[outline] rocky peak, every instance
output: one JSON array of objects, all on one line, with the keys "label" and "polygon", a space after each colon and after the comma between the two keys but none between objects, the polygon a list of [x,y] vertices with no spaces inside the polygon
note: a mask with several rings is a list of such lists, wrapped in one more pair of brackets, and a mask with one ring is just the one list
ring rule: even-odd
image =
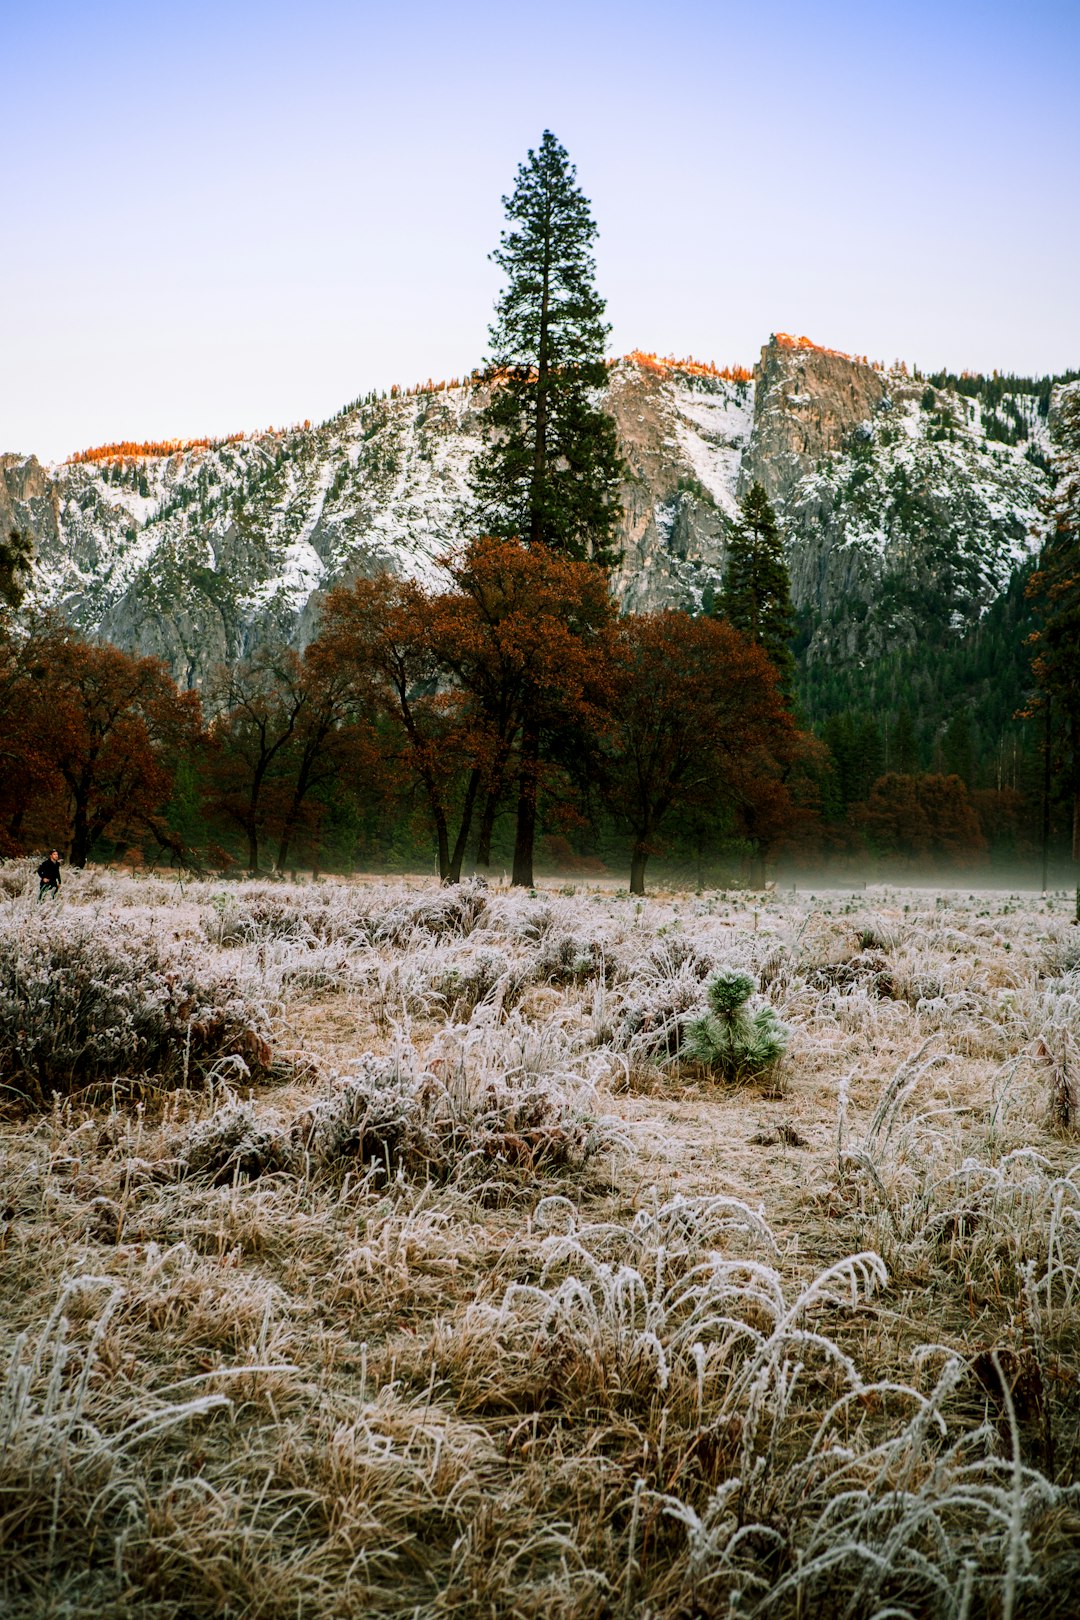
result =
[{"label": "rocky peak", "polygon": [[844,449],[858,429],[873,418],[887,393],[885,374],[864,360],[813,344],[808,338],[775,333],[763,347],[754,374],[754,417],[749,449],[740,469],[739,494],[758,480],[772,501],[781,509],[800,478],[826,456]]},{"label": "rocky peak", "polygon": [[[624,454],[622,560],[612,582],[623,610],[700,609],[720,585],[739,495],[759,479],[778,509],[809,661],[856,661],[931,633],[946,637],[976,620],[1032,550],[1031,531],[1048,488],[1046,424],[1033,393],[994,387],[992,403],[971,389],[934,386],[779,333],[766,344],[753,374],[635,352],[609,368],[606,396]],[[181,446],[117,446],[53,468],[21,456],[0,456],[0,520],[30,532],[37,550],[33,594],[84,630],[165,659],[183,685],[199,684],[215,664],[237,658],[271,635],[302,645],[315,633],[322,594],[334,583],[385,570],[431,583],[443,577],[439,560],[471,531],[469,471],[481,444],[483,389],[471,382],[363,398],[319,426]],[[1055,394],[1055,419],[1069,435],[1078,394]]]}]

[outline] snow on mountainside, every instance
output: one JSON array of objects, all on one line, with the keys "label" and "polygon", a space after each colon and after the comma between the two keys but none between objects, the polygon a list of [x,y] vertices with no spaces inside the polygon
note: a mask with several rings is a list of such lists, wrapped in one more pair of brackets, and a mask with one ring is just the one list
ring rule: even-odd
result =
[{"label": "snow on mountainside", "polygon": [[1080,525],[1080,380],[1056,388],[1051,397],[1049,417],[1049,432],[1054,452],[1057,475],[1049,517],[1050,526],[1076,530]]},{"label": "snow on mountainside", "polygon": [[900,368],[888,372],[818,350],[774,348],[764,350],[755,431],[743,478],[761,477],[780,511],[796,600],[811,633],[806,657],[857,658],[876,655],[887,646],[955,631],[978,616],[1007,585],[1012,573],[1038,546],[1040,503],[1048,493],[1048,432],[1034,395],[1004,390],[992,411],[978,398],[914,381]]},{"label": "snow on mountainside", "polygon": [[[989,419],[979,399],[927,388],[906,376],[780,336],[765,346],[753,377],[637,354],[613,365],[606,394],[625,457],[623,560],[613,583],[624,610],[700,606],[718,588],[739,493],[760,477],[781,513],[796,601],[811,628],[810,656],[859,658],[897,635],[916,636],[927,610],[958,626],[981,613],[1028,550],[1039,498],[1046,493],[1045,426],[1032,395],[1005,395]],[[43,467],[32,458],[0,456],[0,523],[29,530],[36,545],[34,595],[85,629],[166,659],[185,684],[274,633],[305,641],[315,628],[321,592],[338,581],[385,570],[434,582],[440,558],[470,532],[469,465],[479,446],[483,386],[468,384],[358,402],[324,424],[172,450]]]}]

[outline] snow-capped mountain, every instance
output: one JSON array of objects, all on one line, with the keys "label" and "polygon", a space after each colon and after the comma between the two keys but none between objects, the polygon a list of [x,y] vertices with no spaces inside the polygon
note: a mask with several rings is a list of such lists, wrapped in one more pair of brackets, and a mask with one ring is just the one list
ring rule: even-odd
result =
[{"label": "snow-capped mountain", "polygon": [[[611,366],[607,394],[629,472],[623,491],[623,560],[614,584],[625,610],[699,606],[718,587],[739,494],[755,479],[763,481],[781,516],[796,599],[810,626],[809,656],[860,658],[894,638],[919,636],[927,611],[956,628],[978,616],[1031,548],[1039,501],[1048,492],[1046,425],[1033,394],[1001,392],[991,412],[982,400],[779,335],[766,344],[752,377],[636,353]],[[438,580],[440,558],[470,533],[469,465],[479,446],[484,387],[471,382],[358,401],[322,425],[229,440],[43,466],[34,459],[0,455],[0,523],[30,531],[36,548],[33,594],[84,629],[167,660],[182,683],[192,683],[273,632],[304,642],[315,627],[321,592],[337,581],[385,570]]]}]

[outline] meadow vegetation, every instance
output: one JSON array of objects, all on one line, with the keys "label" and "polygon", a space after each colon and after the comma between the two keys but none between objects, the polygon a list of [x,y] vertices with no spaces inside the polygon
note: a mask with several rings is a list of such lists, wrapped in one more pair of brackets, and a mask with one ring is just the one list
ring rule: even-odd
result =
[{"label": "meadow vegetation", "polygon": [[[1080,942],[1066,898],[877,889],[853,894],[670,894],[644,900],[598,886],[536,892],[428,882],[190,883],[96,870],[67,873],[61,904],[42,903],[9,865],[0,895],[0,1610],[10,1617],[478,1617],[1023,1616],[1066,1612],[1080,1577],[1080,1150]],[[749,1062],[730,1060],[740,1028],[753,1046]]]}]

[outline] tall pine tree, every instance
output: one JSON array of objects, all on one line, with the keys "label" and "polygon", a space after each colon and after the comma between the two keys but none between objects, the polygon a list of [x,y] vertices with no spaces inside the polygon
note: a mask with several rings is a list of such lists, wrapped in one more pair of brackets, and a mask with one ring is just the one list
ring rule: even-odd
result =
[{"label": "tall pine tree", "polygon": [[[613,419],[596,404],[596,393],[606,382],[604,302],[595,288],[593,244],[598,232],[564,147],[546,130],[539,146],[518,169],[514,192],[503,200],[508,224],[492,257],[507,278],[491,327],[487,373],[493,387],[483,418],[489,444],[474,464],[473,483],[482,528],[492,535],[516,538],[530,547],[543,546],[569,559],[611,566],[617,559],[616,537],[621,515],[618,488],[623,471]],[[513,883],[531,887],[541,749],[541,711],[539,706],[522,715]]]},{"label": "tall pine tree", "polygon": [[1032,670],[1044,694],[1043,702],[1049,704],[1055,754],[1060,764],[1062,784],[1070,806],[1072,827],[1072,860],[1080,863],[1080,389],[1073,385],[1056,397],[1053,418],[1057,480],[1053,500],[1050,532],[1027,590],[1036,610],[1037,632],[1030,638],[1034,648]]},{"label": "tall pine tree", "polygon": [[623,469],[613,419],[595,404],[595,391],[606,382],[604,302],[594,286],[596,225],[565,150],[550,131],[545,131],[538,149],[519,167],[513,195],[502,198],[509,225],[491,257],[508,278],[489,333],[491,348],[486,367],[494,385],[484,415],[489,444],[474,466],[473,483],[483,527],[489,532],[547,546],[571,558],[610,565],[617,560],[616,535],[621,515],[617,490]]},{"label": "tall pine tree", "polygon": [[740,519],[729,542],[723,587],[716,604],[717,611],[761,648],[779,673],[781,690],[790,697],[796,669],[792,646],[795,633],[795,617],[790,594],[790,579],[782,548],[776,516],[763,486],[756,481],[740,501]]}]

